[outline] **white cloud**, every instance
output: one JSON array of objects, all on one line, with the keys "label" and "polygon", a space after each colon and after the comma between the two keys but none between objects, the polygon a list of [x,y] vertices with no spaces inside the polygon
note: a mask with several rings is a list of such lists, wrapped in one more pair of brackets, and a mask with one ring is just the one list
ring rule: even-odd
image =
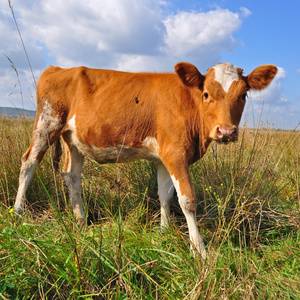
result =
[{"label": "white cloud", "polygon": [[[16,73],[11,69],[3,69],[0,73],[0,83],[1,99],[0,106],[13,106],[22,107],[22,101],[20,95],[20,87]],[[23,77],[20,74],[19,77]],[[23,88],[21,85],[21,89],[23,90]]]},{"label": "white cloud", "polygon": [[83,64],[87,65],[102,66],[106,67],[115,63],[119,54],[130,54],[135,55],[139,54],[150,55],[157,54],[163,39],[163,35],[161,32],[163,29],[158,1],[152,0],[145,1],[127,0],[114,0],[98,1],[94,0],[84,1],[79,0],[71,1],[65,1],[55,0],[51,1],[41,0],[30,5],[23,1],[18,4],[18,9],[22,17],[22,25],[25,30],[31,37],[43,44],[47,48],[49,52],[54,54],[57,63],[63,66],[71,66]]},{"label": "white cloud", "polygon": [[226,9],[218,9],[208,12],[179,12],[178,14],[169,16],[163,21],[166,28],[166,32],[165,41],[168,54],[180,59],[181,60],[187,57],[190,57],[203,67],[208,67],[220,60],[221,53],[225,51],[231,51],[238,45],[238,41],[234,40],[233,33],[240,29],[242,22],[238,13],[234,13]]},{"label": "white cloud", "polygon": [[[55,64],[65,67],[83,65],[106,68],[115,68],[123,66],[133,67],[134,57],[141,56],[146,63],[148,55],[154,57],[159,54],[164,35],[162,31],[164,30],[158,1],[154,0],[139,1],[133,0],[107,0],[101,1],[91,0],[87,1],[33,0],[26,1],[14,0],[13,4],[14,10],[31,63],[37,78],[41,71],[50,64]],[[29,67],[7,2],[3,1],[0,4],[0,50],[12,60],[19,73],[19,77],[22,87],[25,106],[30,109],[34,108],[32,97],[34,93],[34,87],[31,76],[27,75]],[[15,85],[18,81],[15,73],[6,57],[0,55],[0,106],[22,106],[20,94]],[[150,70],[152,64],[143,64]]]},{"label": "white cloud", "polygon": [[265,89],[261,91],[252,91],[249,93],[248,106],[250,117],[248,116],[246,124],[250,127],[264,127],[288,129],[295,129],[295,127],[299,121],[299,109],[293,107],[292,102],[288,98],[281,96],[284,94],[283,81],[287,75],[285,69],[281,67],[278,67],[278,72],[277,74],[269,86]]},{"label": "white cloud", "polygon": [[[66,67],[80,65],[115,68],[119,66],[128,64],[126,60],[131,56],[132,61],[138,56],[151,57],[164,57],[161,62],[167,59],[175,63],[179,60],[189,60],[206,68],[219,61],[222,52],[232,50],[240,43],[232,36],[241,26],[242,22],[241,17],[249,15],[249,11],[245,8],[241,8],[241,14],[232,12],[226,9],[218,9],[206,12],[189,12],[180,11],[174,15],[163,16],[163,8],[167,6],[167,1],[153,0],[138,1],[134,0],[93,0],[83,1],[79,0],[67,1],[53,0],[27,1],[15,0],[13,4],[19,16],[18,20],[24,39],[32,45],[29,52],[38,60],[36,66],[40,65],[43,60]],[[12,27],[8,32],[15,32]],[[170,64],[161,64],[165,66]]]},{"label": "white cloud", "polygon": [[125,55],[120,56],[116,69],[119,70],[135,72],[151,70],[156,72],[169,70],[168,71],[172,70],[174,63],[174,61],[168,57],[163,55],[159,56],[137,55],[129,55],[123,54]]},{"label": "white cloud", "polygon": [[[178,11],[170,16],[167,1],[157,0],[89,0],[85,1],[77,0],[50,0],[14,0],[13,4],[18,23],[33,67],[36,73],[36,78],[50,63],[66,67],[82,65],[101,68],[110,68],[131,71],[172,71],[174,64],[180,61],[189,61],[195,64],[202,71],[220,61],[222,52],[231,51],[242,43],[233,36],[241,27],[244,18],[252,13],[246,8],[242,8],[236,13],[229,10],[219,8],[206,12],[192,12]],[[12,59],[19,72],[24,94],[26,108],[33,108],[32,101],[32,96],[34,89],[23,50],[7,3],[1,2],[0,7],[0,28],[1,32],[0,43],[0,50]],[[9,105],[13,95],[8,99],[7,95],[12,92],[19,107],[18,93],[12,88],[17,81],[7,59],[3,56],[0,60],[0,66],[5,72],[5,85],[0,86],[1,105]],[[282,88],[279,81],[278,90]]]},{"label": "white cloud", "polygon": [[284,103],[284,104],[288,102],[289,102],[287,98],[281,97],[278,99],[278,103]]},{"label": "white cloud", "polygon": [[297,123],[299,128],[299,109],[292,107],[288,105],[279,105],[267,103],[256,103],[253,105],[247,107],[249,108],[247,121],[245,122],[247,127],[264,128],[273,128],[278,129],[276,128],[287,129],[296,129]]},{"label": "white cloud", "polygon": [[252,13],[250,10],[245,7],[241,7],[240,9],[242,13],[243,16],[246,17],[250,16]]}]

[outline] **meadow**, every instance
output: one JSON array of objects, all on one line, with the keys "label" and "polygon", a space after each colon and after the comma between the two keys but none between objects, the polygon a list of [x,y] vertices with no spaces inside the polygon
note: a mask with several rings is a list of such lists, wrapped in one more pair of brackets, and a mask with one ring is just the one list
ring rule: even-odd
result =
[{"label": "meadow", "polygon": [[198,227],[206,243],[208,258],[204,263],[199,256],[194,257],[190,250],[186,222],[174,194],[170,229],[160,230],[160,204],[157,194],[156,165],[145,160],[128,164],[100,165],[86,158],[82,178],[82,195],[88,223],[81,231],[77,226],[70,207],[65,187],[60,174],[54,174],[49,151],[39,167],[27,193],[26,213],[19,218],[11,210],[16,195],[21,157],[29,145],[33,122],[24,119],[12,120],[0,118],[0,299],[214,299],[300,299],[300,198],[299,191],[300,165],[300,131],[284,131],[268,129],[241,129],[239,142],[229,145],[212,145],[204,158],[192,166],[190,170],[198,199],[197,214]]}]

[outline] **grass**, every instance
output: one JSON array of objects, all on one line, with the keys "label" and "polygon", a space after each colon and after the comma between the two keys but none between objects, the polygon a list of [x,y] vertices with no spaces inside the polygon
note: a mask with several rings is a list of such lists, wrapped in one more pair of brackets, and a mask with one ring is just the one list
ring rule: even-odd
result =
[{"label": "grass", "polygon": [[26,213],[20,219],[10,212],[16,194],[21,156],[29,146],[33,121],[0,119],[0,299],[300,299],[300,271],[299,266],[300,250],[299,217],[300,207],[299,184],[299,152],[300,146],[299,131],[254,130],[242,129],[239,142],[226,146],[217,146],[217,157],[210,148],[204,158],[190,168],[198,200],[198,224],[200,231],[207,243],[208,259],[204,263],[199,256],[194,258],[190,251],[186,223],[174,196],[171,227],[165,230],[160,230],[159,202],[156,190],[156,165],[146,161],[125,164],[101,166],[89,160],[85,161],[82,179],[84,207],[88,215],[88,225],[81,232],[77,227],[68,202],[61,175],[53,175],[49,153],[43,161],[27,192]]}]

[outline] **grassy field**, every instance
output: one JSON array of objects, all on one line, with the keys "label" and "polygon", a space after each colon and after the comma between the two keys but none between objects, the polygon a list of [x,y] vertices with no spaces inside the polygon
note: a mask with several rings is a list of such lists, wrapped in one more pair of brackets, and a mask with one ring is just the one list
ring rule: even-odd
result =
[{"label": "grassy field", "polygon": [[226,146],[218,145],[214,155],[211,147],[203,160],[190,167],[198,199],[198,226],[207,244],[208,258],[205,262],[191,254],[186,224],[175,195],[171,227],[163,231],[160,229],[159,202],[156,190],[156,165],[146,161],[125,164],[101,166],[86,159],[82,178],[84,207],[88,215],[88,225],[81,232],[77,227],[68,203],[65,189],[60,174],[54,176],[49,153],[41,164],[27,193],[26,214],[20,218],[10,212],[16,194],[21,156],[29,145],[33,123],[29,121],[0,119],[0,299],[300,299],[300,200],[299,189],[300,167],[300,131],[242,130],[239,142]]}]

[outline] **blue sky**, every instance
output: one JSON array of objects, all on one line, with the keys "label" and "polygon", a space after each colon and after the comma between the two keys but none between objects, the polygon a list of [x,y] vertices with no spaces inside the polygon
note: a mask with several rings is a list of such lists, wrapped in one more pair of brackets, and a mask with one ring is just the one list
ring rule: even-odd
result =
[{"label": "blue sky", "polygon": [[[259,65],[271,63],[279,67],[278,75],[270,86],[261,93],[250,93],[241,125],[251,126],[258,125],[260,113],[263,109],[261,123],[274,128],[295,129],[300,120],[300,39],[299,35],[300,23],[300,0],[280,1],[265,0],[261,1],[227,0],[210,1],[154,0],[64,0],[12,0],[15,13],[34,72],[36,80],[49,64],[65,67],[84,65],[91,67],[116,69],[130,71],[172,71],[175,64],[180,61],[187,61],[196,65],[203,74],[207,68],[221,62],[228,61],[239,67],[243,68],[246,75]],[[35,108],[35,89],[32,78],[7,1],[0,2],[0,51],[11,59],[18,72],[23,98],[20,95],[20,88],[17,77],[8,60],[4,55],[0,55],[0,106]]]}]

